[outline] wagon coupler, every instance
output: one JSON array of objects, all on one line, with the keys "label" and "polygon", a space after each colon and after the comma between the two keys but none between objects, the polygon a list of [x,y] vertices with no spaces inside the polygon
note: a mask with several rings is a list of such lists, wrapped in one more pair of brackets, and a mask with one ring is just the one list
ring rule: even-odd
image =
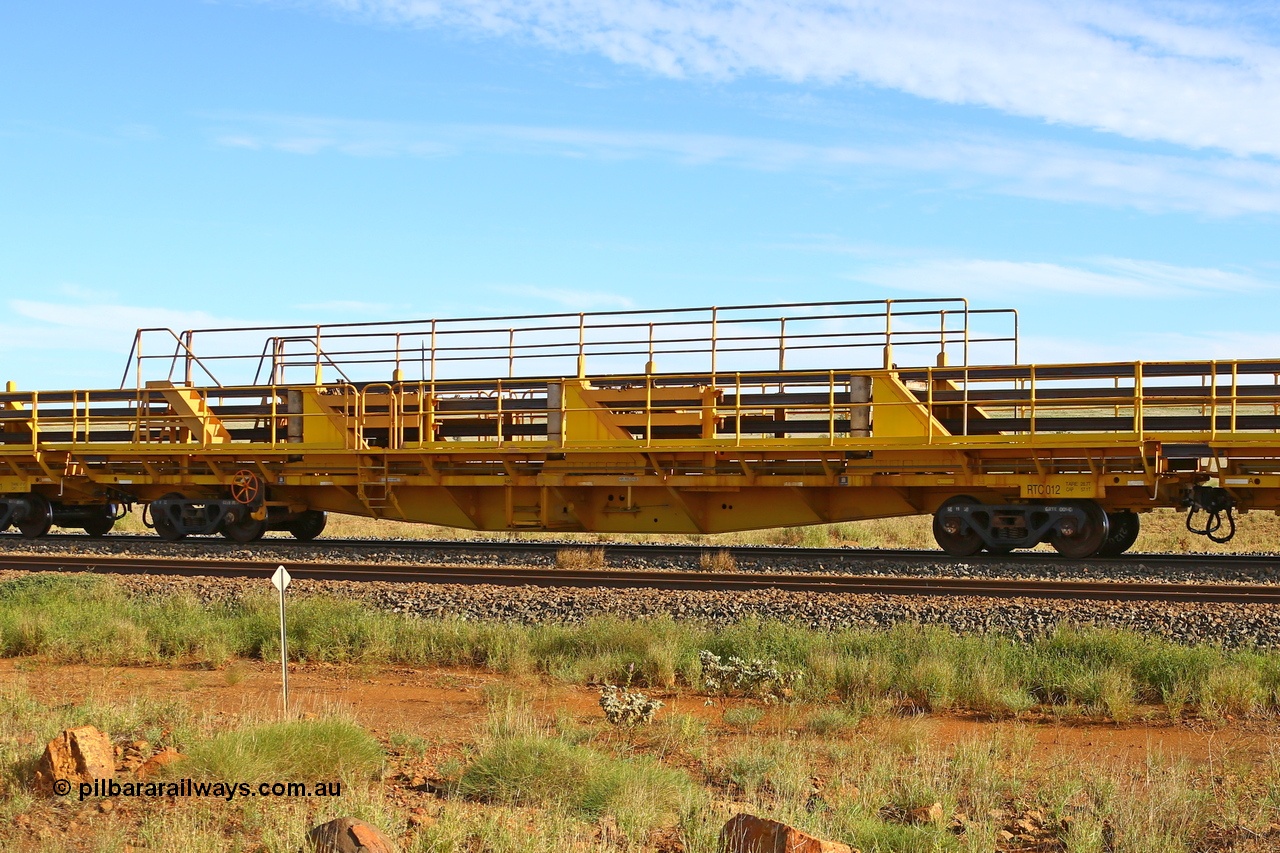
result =
[{"label": "wagon coupler", "polygon": [[[1212,541],[1223,544],[1234,537],[1237,528],[1232,512],[1237,500],[1223,488],[1196,485],[1192,487],[1184,494],[1181,505],[1188,509],[1186,524],[1187,530],[1193,533],[1206,536]],[[1198,528],[1194,519],[1199,511],[1206,512],[1207,518],[1203,528]],[[1220,533],[1225,523],[1226,534]]]}]

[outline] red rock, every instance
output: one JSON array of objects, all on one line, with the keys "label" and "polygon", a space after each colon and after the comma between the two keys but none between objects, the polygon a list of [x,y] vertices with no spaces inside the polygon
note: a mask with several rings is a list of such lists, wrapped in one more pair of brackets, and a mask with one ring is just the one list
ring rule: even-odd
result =
[{"label": "red rock", "polygon": [[395,848],[390,840],[376,827],[354,818],[345,817],[332,820],[312,828],[306,835],[308,849],[317,853],[395,853]]},{"label": "red rock", "polygon": [[52,793],[55,781],[62,780],[74,784],[101,779],[113,779],[115,771],[115,753],[108,735],[91,725],[66,730],[48,743],[35,771],[35,789],[44,793]]},{"label": "red rock", "polygon": [[935,802],[934,804],[913,809],[908,813],[908,821],[913,824],[937,823],[941,823],[945,817],[945,813],[940,802]]},{"label": "red rock", "polygon": [[136,768],[135,773],[139,778],[147,778],[154,775],[167,765],[178,761],[185,760],[187,756],[170,747],[156,753]]},{"label": "red rock", "polygon": [[784,823],[743,813],[733,817],[725,824],[720,833],[720,848],[723,853],[857,853],[850,847],[842,843],[820,839]]}]

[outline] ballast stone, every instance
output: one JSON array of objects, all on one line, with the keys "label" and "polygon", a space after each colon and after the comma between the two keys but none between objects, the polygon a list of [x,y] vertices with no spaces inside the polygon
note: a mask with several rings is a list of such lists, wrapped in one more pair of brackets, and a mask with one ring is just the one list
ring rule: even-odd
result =
[{"label": "ballast stone", "polygon": [[382,832],[372,825],[360,820],[344,816],[313,827],[307,834],[305,850],[311,853],[396,853],[396,848]]},{"label": "ballast stone", "polygon": [[741,813],[728,820],[720,832],[719,840],[721,853],[860,853],[846,844],[820,839],[789,825],[769,819]]},{"label": "ballast stone", "polygon": [[108,735],[93,726],[82,726],[64,731],[48,743],[35,771],[35,788],[44,793],[53,793],[54,783],[60,779],[74,784],[115,777],[115,759],[113,747]]}]

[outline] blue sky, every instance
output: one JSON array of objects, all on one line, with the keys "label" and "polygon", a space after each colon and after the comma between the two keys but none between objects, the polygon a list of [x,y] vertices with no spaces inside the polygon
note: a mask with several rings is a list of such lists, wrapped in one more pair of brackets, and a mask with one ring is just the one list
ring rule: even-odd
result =
[{"label": "blue sky", "polygon": [[335,321],[804,300],[956,296],[1022,311],[1024,361],[1280,356],[1280,15],[1273,3],[1128,3],[894,0],[839,3],[751,2],[362,0],[44,2],[0,6],[0,376],[27,388],[115,386],[135,327]]}]

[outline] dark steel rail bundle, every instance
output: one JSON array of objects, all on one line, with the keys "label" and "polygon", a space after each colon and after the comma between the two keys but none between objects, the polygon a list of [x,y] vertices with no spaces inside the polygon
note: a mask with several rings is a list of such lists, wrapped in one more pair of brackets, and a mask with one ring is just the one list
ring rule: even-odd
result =
[{"label": "dark steel rail bundle", "polygon": [[[1280,604],[1280,585],[1250,584],[1189,584],[1144,582],[834,575],[830,574],[723,573],[653,570],[528,568],[468,566],[364,566],[336,563],[302,563],[289,567],[294,578],[339,581],[590,588],[651,589],[708,591],[783,591],[816,594],[844,594],[1167,602],[1199,604],[1223,603]],[[219,561],[146,557],[54,556],[6,555],[0,559],[0,568],[40,571],[178,575],[187,577],[260,578],[265,581],[278,565],[277,561]]]}]

